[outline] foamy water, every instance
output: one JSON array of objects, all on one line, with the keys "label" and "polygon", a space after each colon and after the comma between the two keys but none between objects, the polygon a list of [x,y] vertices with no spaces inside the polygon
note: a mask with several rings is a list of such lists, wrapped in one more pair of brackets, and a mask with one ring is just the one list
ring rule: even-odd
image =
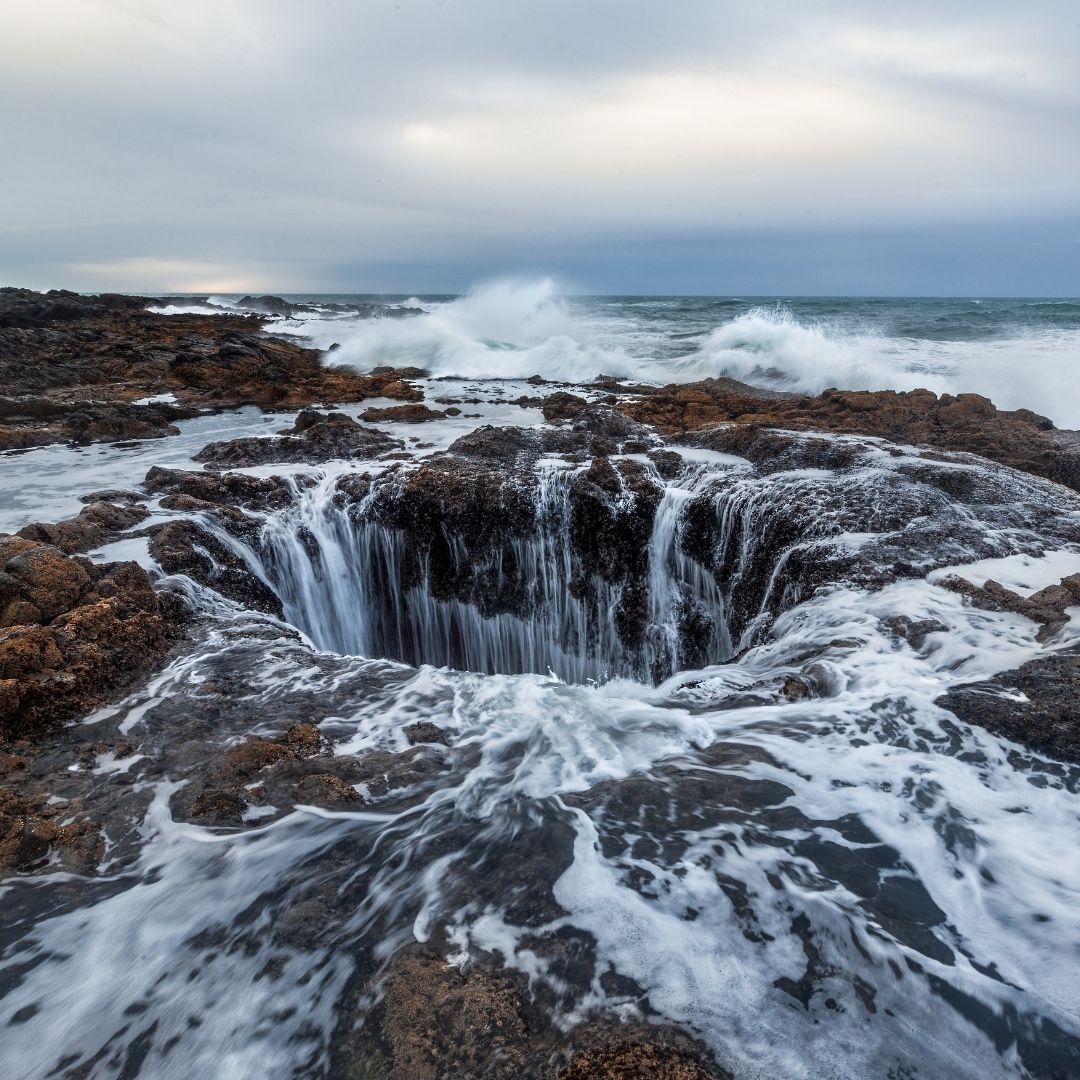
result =
[{"label": "foamy water", "polygon": [[426,367],[437,377],[526,378],[536,373],[550,380],[589,381],[602,374],[651,382],[684,382],[724,375],[775,388],[813,392],[827,388],[904,390],[925,387],[938,392],[986,394],[1002,408],[1029,408],[1051,417],[1059,426],[1080,427],[1080,386],[1071,375],[1080,358],[1080,301],[967,299],[939,300],[656,298],[588,298],[563,296],[552,280],[529,282],[499,281],[481,285],[460,298],[411,298],[427,308],[425,315],[409,320],[359,320],[335,312],[323,318],[277,323],[276,331],[308,337],[324,350],[338,344],[328,361],[365,370],[381,365]]},{"label": "foamy water", "polygon": [[[295,477],[288,505],[259,513],[240,539],[201,509],[189,513],[282,598],[284,621],[250,611],[181,576],[161,583],[187,597],[199,616],[190,641],[165,670],[69,732],[72,742],[132,740],[140,758],[101,753],[50,778],[57,797],[92,797],[107,823],[107,862],[91,879],[59,871],[0,882],[8,922],[0,935],[0,1075],[33,1078],[276,1078],[356,1076],[365,1064],[341,1054],[340,1036],[369,1022],[372,980],[406,948],[426,942],[463,970],[485,955],[520,973],[537,1008],[568,1033],[584,1018],[653,1018],[696,1036],[739,1078],[1023,1080],[1080,1076],[1080,861],[1080,770],[962,723],[935,703],[943,693],[1079,642],[1075,620],[1044,643],[1020,615],[982,610],[937,583],[946,571],[1034,591],[1080,566],[1079,497],[1057,485],[970,458],[947,461],[839,436],[859,457],[844,468],[756,468],[744,458],[684,447],[675,473],[662,481],[648,539],[644,639],[629,651],[611,620],[619,586],[587,579],[567,532],[571,479],[587,466],[546,456],[535,467],[536,530],[479,559],[461,544],[447,545],[451,563],[522,578],[520,611],[495,613],[435,592],[423,571],[403,579],[408,539],[373,513],[378,491],[394,495],[420,461],[484,422],[541,427],[541,413],[505,402],[539,390],[504,378],[588,379],[600,373],[660,382],[729,374],[775,386],[927,385],[991,393],[997,367],[1021,375],[1020,348],[1044,357],[1046,376],[1075,349],[1074,309],[1037,317],[1006,301],[986,318],[969,302],[798,301],[785,305],[687,298],[563,299],[551,283],[502,283],[458,298],[420,298],[421,317],[362,321],[341,311],[272,327],[316,340],[333,364],[422,366],[481,402],[420,429],[389,425],[415,455],[396,472],[370,460],[248,470]],[[275,736],[300,719],[317,724],[337,756],[408,750],[403,725],[429,720],[451,743],[422,750],[423,768],[388,790],[361,784],[368,806],[333,810],[288,803],[252,809],[242,830],[183,822],[172,804],[222,750],[254,733]],[[274,432],[292,419],[246,411],[183,422],[181,436],[123,447],[48,447],[5,458],[4,527],[75,508],[79,492],[135,482],[152,463],[182,468],[207,440]],[[861,571],[813,592],[783,586],[793,560],[833,566],[857,554]],[[689,603],[713,619],[701,661],[680,653],[679,618]],[[157,574],[144,539],[129,535],[96,555],[139,559]],[[688,543],[690,506],[717,524],[707,551]],[[341,500],[338,482],[371,477],[370,497]],[[929,626],[918,642],[895,633],[896,619]],[[963,471],[970,484],[933,483],[934,472]],[[793,701],[781,689],[792,678],[814,691]],[[153,522],[183,516],[150,500]],[[448,384],[421,381],[431,397]]]}]

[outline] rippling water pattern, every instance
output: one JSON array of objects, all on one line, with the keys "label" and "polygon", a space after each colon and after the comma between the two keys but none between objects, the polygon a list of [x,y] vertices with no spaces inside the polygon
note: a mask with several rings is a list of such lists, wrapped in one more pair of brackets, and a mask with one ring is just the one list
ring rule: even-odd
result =
[{"label": "rippling water pattern", "polygon": [[[536,528],[484,554],[448,541],[448,566],[514,585],[515,612],[494,612],[403,572],[406,539],[379,516],[411,469],[483,422],[542,428],[540,412],[504,403],[534,390],[521,379],[688,381],[725,374],[784,389],[915,387],[988,393],[1000,406],[1030,406],[1064,424],[1080,422],[1066,373],[1078,356],[1080,305],[1076,301],[643,298],[564,298],[542,283],[492,285],[464,297],[392,298],[425,311],[414,318],[362,320],[342,309],[363,297],[293,297],[326,309],[271,328],[313,339],[331,363],[425,367],[425,391],[475,398],[472,415],[425,425],[413,461],[394,473],[370,461],[292,469],[294,494],[241,539],[205,515],[199,521],[283,600],[285,620],[249,611],[182,576],[162,579],[200,612],[194,641],[161,674],[71,732],[74,742],[123,735],[141,748],[123,767],[99,756],[58,781],[56,797],[86,797],[107,823],[107,863],[90,879],[60,870],[1,882],[0,1072],[9,1077],[306,1077],[366,1075],[356,1061],[384,972],[420,942],[463,971],[492,960],[519,975],[535,1008],[563,1033],[594,1019],[674,1025],[702,1043],[736,1078],[1066,1078],[1080,1075],[1080,770],[966,725],[935,703],[945,692],[1078,643],[1072,622],[1047,642],[1019,615],[981,610],[936,583],[945,567],[1031,592],[1080,568],[1080,500],[1072,491],[977,460],[855,439],[845,467],[770,466],[688,446],[665,477],[638,463],[658,493],[646,544],[645,634],[631,647],[612,618],[619,586],[589,578],[568,538],[572,479],[586,466],[547,458],[529,469]],[[279,805],[231,830],[181,821],[172,808],[204,759],[254,733],[275,736],[297,721],[317,723],[338,756],[383,754],[361,785],[363,809]],[[5,459],[4,528],[71,511],[80,492],[139,481],[151,463],[183,468],[208,440],[277,431],[289,420],[248,411],[185,422],[175,439],[132,447],[42,448]],[[449,743],[411,750],[401,729],[420,720],[437,724]],[[845,566],[826,588],[800,588],[797,567]],[[154,563],[135,537],[94,554]],[[372,480],[369,496],[344,505],[340,483],[359,474]],[[685,612],[699,616],[695,649],[688,653]]]}]

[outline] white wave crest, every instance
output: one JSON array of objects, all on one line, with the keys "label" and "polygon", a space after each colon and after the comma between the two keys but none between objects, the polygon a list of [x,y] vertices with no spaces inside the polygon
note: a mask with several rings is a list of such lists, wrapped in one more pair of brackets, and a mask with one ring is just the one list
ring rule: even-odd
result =
[{"label": "white wave crest", "polygon": [[1080,336],[1073,331],[1016,328],[1015,335],[992,340],[948,341],[885,335],[879,327],[801,321],[783,305],[753,307],[703,334],[692,352],[675,355],[688,336],[638,317],[628,310],[597,312],[586,304],[566,300],[550,278],[537,281],[507,280],[488,282],[449,302],[423,304],[424,314],[404,319],[317,318],[279,323],[274,332],[305,337],[328,353],[326,362],[365,371],[381,365],[426,368],[433,377],[520,379],[537,374],[551,381],[589,382],[601,375],[659,384],[726,376],[770,388],[814,394],[829,387],[858,390],[927,388],[938,393],[981,392],[1005,409],[1025,407],[1046,414],[1061,426],[1080,426],[1080,386],[1069,375],[1080,359]]}]

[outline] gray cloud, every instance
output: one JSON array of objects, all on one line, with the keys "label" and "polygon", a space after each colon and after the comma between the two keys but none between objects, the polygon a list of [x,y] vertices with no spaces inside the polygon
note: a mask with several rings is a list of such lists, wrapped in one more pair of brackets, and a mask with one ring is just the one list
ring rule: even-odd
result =
[{"label": "gray cloud", "polygon": [[[1022,10],[1007,4],[929,3],[720,4],[695,0],[673,5],[606,0],[526,6],[476,0],[379,3],[213,0],[39,0],[7,14],[0,44],[0,139],[0,279],[84,288],[458,290],[477,276],[542,268],[594,289],[722,291],[935,291],[1074,292],[1080,213],[1080,86],[1074,75],[1080,31],[1073,5],[1053,2]],[[986,250],[1002,263],[988,273]]]}]

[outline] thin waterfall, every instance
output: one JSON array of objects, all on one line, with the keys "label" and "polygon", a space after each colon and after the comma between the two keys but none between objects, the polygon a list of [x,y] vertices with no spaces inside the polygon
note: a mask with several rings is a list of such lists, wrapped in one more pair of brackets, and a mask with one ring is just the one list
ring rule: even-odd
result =
[{"label": "thin waterfall", "polygon": [[[359,500],[343,499],[333,474],[310,486],[295,488],[292,506],[268,517],[255,548],[245,548],[244,557],[279,594],[286,618],[304,631],[318,647],[331,651],[494,673],[551,672],[574,683],[619,676],[657,681],[682,668],[721,662],[745,642],[733,640],[732,628],[738,625],[732,598],[759,559],[780,492],[746,483],[712,464],[690,463],[665,488],[653,516],[645,581],[609,581],[586,571],[571,529],[573,467],[542,467],[538,472],[532,532],[492,538],[478,551],[444,528],[436,531],[440,553],[438,582],[432,573],[432,546],[380,521],[380,496],[394,495],[401,476],[380,477]],[[687,507],[700,498],[708,499],[714,528],[711,558],[693,558],[681,544]],[[645,627],[639,641],[625,642],[619,622],[620,603],[629,587],[645,589]],[[775,573],[745,622],[755,626],[775,583]]]}]

